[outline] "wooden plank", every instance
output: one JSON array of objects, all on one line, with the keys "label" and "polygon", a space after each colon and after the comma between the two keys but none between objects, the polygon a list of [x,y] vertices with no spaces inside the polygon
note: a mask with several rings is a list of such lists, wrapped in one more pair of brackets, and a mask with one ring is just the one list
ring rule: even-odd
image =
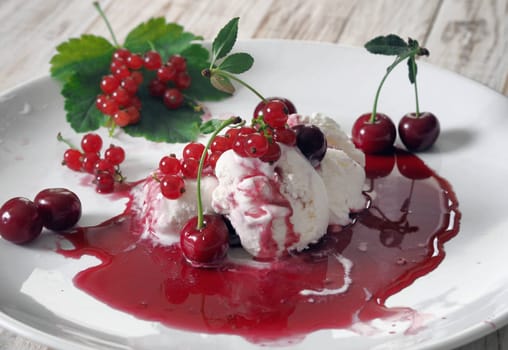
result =
[{"label": "wooden plank", "polygon": [[506,54],[508,47],[508,0],[473,1],[453,0],[445,0],[443,4],[428,38],[427,45],[431,51],[430,61],[438,65],[449,69],[481,82],[498,91],[508,92],[508,58]]}]

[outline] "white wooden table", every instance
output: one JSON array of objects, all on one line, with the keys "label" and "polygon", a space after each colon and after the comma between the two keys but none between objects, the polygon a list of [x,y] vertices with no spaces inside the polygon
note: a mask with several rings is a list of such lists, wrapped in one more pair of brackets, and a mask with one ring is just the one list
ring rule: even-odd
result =
[{"label": "white wooden table", "polygon": [[[206,39],[211,39],[231,17],[240,16],[239,38],[277,38],[325,41],[349,45],[360,46],[373,37],[382,34],[395,33],[403,37],[411,36],[432,51],[427,61],[441,67],[451,70],[482,83],[499,92],[508,96],[508,0],[291,0],[245,0],[241,1],[221,0],[104,0],[100,3],[107,13],[118,38],[122,39],[133,26],[151,17],[164,15],[168,20],[178,22],[191,32],[202,35]],[[0,0],[0,92],[31,79],[48,73],[50,59],[58,43],[86,32],[109,37],[106,27],[89,0],[32,0],[28,1],[10,0]],[[491,350],[508,349],[508,326],[456,350]],[[50,350],[45,346],[37,344],[0,328],[0,350]]]}]

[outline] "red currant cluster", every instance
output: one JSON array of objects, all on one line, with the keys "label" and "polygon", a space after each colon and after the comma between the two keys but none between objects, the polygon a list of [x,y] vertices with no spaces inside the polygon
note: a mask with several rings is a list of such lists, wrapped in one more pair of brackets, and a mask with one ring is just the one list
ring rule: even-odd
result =
[{"label": "red currant cluster", "polygon": [[67,166],[71,170],[89,173],[95,175],[96,191],[100,193],[110,193],[114,191],[114,186],[116,181],[122,181],[123,179],[118,166],[125,160],[125,152],[123,148],[119,146],[111,145],[104,151],[104,156],[102,159],[100,153],[103,143],[102,139],[99,134],[89,133],[84,135],[81,141],[81,145],[82,151],[75,148],[70,148],[65,151],[62,164]]},{"label": "red currant cluster", "polygon": [[[160,182],[161,192],[167,199],[178,199],[185,191],[185,184],[184,179],[196,179],[198,174],[200,159],[205,149],[203,144],[196,142],[191,142],[185,146],[182,152],[182,158],[178,159],[175,154],[162,157],[159,163],[158,174],[154,175],[156,179]],[[208,154],[205,160],[204,168],[209,168],[212,164],[210,162],[210,154]]]},{"label": "red currant cluster", "polygon": [[150,68],[156,70],[157,76],[149,83],[149,91],[152,96],[157,97],[162,97],[163,102],[168,109],[176,109],[182,106],[184,99],[184,97],[181,91],[190,87],[191,83],[191,78],[187,71],[186,59],[178,55],[172,55],[165,64],[163,64],[159,54],[159,59],[154,59],[154,65]]},{"label": "red currant cluster", "polygon": [[117,126],[122,127],[131,124],[136,124],[140,118],[141,102],[138,96],[136,95],[140,85],[143,81],[143,76],[140,70],[146,63],[147,58],[137,54],[131,53],[128,49],[120,48],[114,52],[110,66],[110,70],[111,74],[104,76],[100,83],[100,87],[103,93],[97,96],[96,103],[96,107],[104,114],[109,116]]}]

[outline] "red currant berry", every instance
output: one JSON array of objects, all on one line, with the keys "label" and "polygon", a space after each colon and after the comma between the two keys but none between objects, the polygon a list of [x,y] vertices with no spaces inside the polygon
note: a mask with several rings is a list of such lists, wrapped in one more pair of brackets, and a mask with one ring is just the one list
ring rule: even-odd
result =
[{"label": "red currant berry", "polygon": [[121,88],[122,88],[130,95],[135,95],[137,92],[139,87],[139,83],[137,83],[135,76],[134,78],[134,73],[138,73],[139,75],[139,72],[135,72],[129,77],[128,77],[121,81]]},{"label": "red currant berry", "polygon": [[119,87],[112,93],[112,97],[119,105],[120,106],[127,106],[130,101],[130,95],[124,88],[120,87]]},{"label": "red currant berry", "polygon": [[163,196],[169,199],[176,199],[180,198],[185,191],[185,185],[184,181],[180,176],[174,175],[165,175],[160,182],[161,192]]},{"label": "red currant berry", "polygon": [[212,152],[224,152],[230,149],[231,149],[232,143],[231,138],[221,135],[217,135],[212,142],[210,148]]},{"label": "red currant berry", "polygon": [[125,60],[121,58],[116,58],[118,59],[113,59],[110,65],[110,71],[111,73],[115,72],[118,68],[125,65],[126,63],[126,61]]},{"label": "red currant berry", "polygon": [[40,191],[35,197],[34,202],[37,206],[40,214],[43,220],[43,226],[54,231],[66,230],[74,226],[80,219],[82,211],[81,203],[77,195],[71,191],[63,188],[51,188]]},{"label": "red currant berry", "polygon": [[139,111],[141,111],[142,107],[141,99],[137,96],[132,96],[131,99],[131,105],[128,107],[132,107],[138,110]]},{"label": "red currant berry", "polygon": [[181,165],[183,175],[187,178],[189,178],[193,179],[197,178],[199,165],[199,159],[191,158],[186,158],[188,159],[183,159]]},{"label": "red currant berry", "polygon": [[165,104],[167,108],[172,109],[176,109],[182,106],[184,98],[182,94],[179,90],[174,88],[166,89],[163,95],[163,103]]},{"label": "red currant berry", "polygon": [[176,75],[176,70],[171,64],[167,64],[162,66],[157,70],[157,77],[161,82],[166,83],[175,79]]},{"label": "red currant berry", "polygon": [[119,110],[119,106],[117,102],[113,99],[111,98],[106,96],[105,98],[101,98],[101,103],[98,107],[99,111],[106,115],[111,116]]},{"label": "red currant berry", "polygon": [[96,191],[99,193],[110,193],[114,191],[114,185],[115,183],[114,176],[108,172],[103,171],[99,171],[96,175],[95,180],[96,187]]},{"label": "red currant berry", "polygon": [[132,74],[126,65],[120,65],[113,71],[112,72],[115,77],[120,80],[122,80],[130,76]]},{"label": "red currant berry", "polygon": [[[141,85],[144,79],[142,73],[137,71],[135,71],[131,73],[131,77],[138,86]],[[130,89],[126,87],[123,88],[125,88],[129,91]]]},{"label": "red currant berry", "polygon": [[79,150],[75,149],[69,149],[65,151],[64,155],[64,159],[62,164],[67,166],[70,169],[75,171],[79,171],[81,170],[82,160],[82,154]]},{"label": "red currant berry", "polygon": [[116,125],[120,127],[124,127],[130,124],[130,120],[131,120],[129,113],[126,112],[126,110],[120,110],[113,115],[113,120]]},{"label": "red currant berry", "polygon": [[238,134],[236,138],[234,140],[232,144],[232,150],[238,155],[242,157],[246,157],[248,156],[246,152],[245,142],[248,135]]},{"label": "red currant berry", "polygon": [[224,153],[217,151],[215,151],[211,153],[208,158],[208,164],[213,168],[211,169],[215,169],[216,164],[218,160],[221,156]]},{"label": "red currant berry", "polygon": [[265,162],[272,163],[280,159],[281,153],[281,149],[278,143],[274,142],[270,143],[269,142],[269,146],[267,152],[259,159]]},{"label": "red currant berry", "polygon": [[286,106],[283,102],[279,101],[270,101],[264,106],[263,111],[263,119],[267,125],[273,128],[280,128],[285,126],[288,118],[288,110]]},{"label": "red currant berry", "polygon": [[238,128],[231,128],[227,130],[224,136],[230,140],[231,146],[232,144],[238,135],[240,131],[240,129]]},{"label": "red currant berry", "polygon": [[118,79],[113,75],[107,75],[102,78],[100,85],[101,90],[106,94],[110,94],[117,89],[120,85],[120,80]]},{"label": "red currant berry", "polygon": [[131,54],[126,60],[127,67],[132,70],[138,70],[142,68],[143,64],[143,59],[140,55],[136,54]]},{"label": "red currant berry", "polygon": [[103,143],[101,136],[95,133],[87,133],[82,137],[81,142],[81,147],[84,153],[97,153],[101,150]]},{"label": "red currant berry", "polygon": [[125,111],[128,115],[129,119],[129,123],[127,124],[136,124],[140,121],[141,115],[139,109],[137,108],[133,105],[125,109]]},{"label": "red currant berry", "polygon": [[155,97],[162,97],[164,94],[166,90],[166,84],[158,79],[153,79],[149,84],[148,88],[149,90],[150,95],[154,96]]},{"label": "red currant berry", "polygon": [[377,154],[386,152],[391,150],[396,137],[396,129],[394,124],[390,118],[387,115],[378,113],[376,114],[374,122],[371,122],[371,113],[367,113],[360,116],[353,125],[352,130],[352,139],[355,146],[367,154]]},{"label": "red currant berry", "polygon": [[97,174],[102,173],[108,173],[112,175],[116,173],[114,165],[108,160],[106,159],[99,159],[94,166],[96,175]]},{"label": "red currant berry", "polygon": [[191,142],[185,146],[182,152],[182,155],[184,160],[189,158],[200,159],[206,147],[202,144],[197,142]]},{"label": "red currant berry", "polygon": [[246,136],[246,138],[244,142],[245,152],[247,156],[257,158],[262,157],[268,150],[269,144],[266,138],[262,135],[258,133],[254,133]]},{"label": "red currant berry", "polygon": [[177,175],[181,170],[181,165],[179,160],[173,155],[169,156],[166,156],[162,157],[159,163],[159,170],[164,174],[173,175]]},{"label": "red currant berry", "polygon": [[149,51],[145,53],[144,58],[144,65],[147,70],[156,70],[160,68],[162,64],[162,60],[160,55],[158,52],[154,51]]},{"label": "red currant berry", "polygon": [[186,70],[186,59],[183,57],[179,55],[172,55],[169,60],[169,63],[173,65],[178,72],[182,72]]},{"label": "red currant berry", "polygon": [[125,152],[123,148],[119,146],[111,145],[110,146],[104,153],[104,158],[109,161],[112,165],[116,166],[121,164],[125,159]]},{"label": "red currant berry", "polygon": [[15,197],[4,203],[0,209],[0,235],[6,240],[16,244],[22,244],[27,243],[35,239],[42,232],[43,220],[35,203],[26,198],[20,197]]},{"label": "red currant berry", "polygon": [[[267,101],[279,101],[283,102],[286,106],[288,111],[288,115],[296,113],[297,111],[294,105],[291,101],[286,98],[278,97],[270,97],[265,100]],[[253,117],[256,118],[263,115],[263,109],[266,104],[266,102],[265,101],[261,101],[257,105],[253,114]]]},{"label": "red currant berry", "polygon": [[125,60],[129,58],[131,56],[131,52],[128,49],[124,48],[118,48],[114,53],[113,55],[113,59],[121,59]]},{"label": "red currant berry", "polygon": [[294,130],[286,128],[275,128],[273,132],[273,140],[289,146],[294,146],[296,143],[296,134]]},{"label": "red currant berry", "polygon": [[81,170],[82,170],[88,173],[94,173],[95,171],[95,165],[100,159],[100,157],[98,153],[87,153],[83,156],[82,161]]},{"label": "red currant berry", "polygon": [[186,72],[181,72],[176,75],[175,84],[175,85],[178,89],[183,90],[189,88],[191,84],[191,79],[190,75]]}]

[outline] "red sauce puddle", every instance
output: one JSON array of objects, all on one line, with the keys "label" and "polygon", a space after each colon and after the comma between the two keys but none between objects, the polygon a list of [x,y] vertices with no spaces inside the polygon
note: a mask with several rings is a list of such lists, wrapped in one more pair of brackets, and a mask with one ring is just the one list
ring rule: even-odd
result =
[{"label": "red sauce puddle", "polygon": [[[342,229],[330,227],[329,232],[319,243],[303,252],[260,267],[248,266],[229,260],[219,269],[200,269],[191,267],[184,261],[178,246],[154,246],[153,241],[140,239],[135,217],[129,206],[124,213],[97,226],[81,228],[64,236],[75,245],[72,250],[58,250],[64,256],[76,258],[89,254],[100,259],[101,264],[82,271],[74,279],[76,286],[110,306],[145,320],[158,321],[167,326],[191,331],[240,335],[255,343],[273,342],[280,340],[297,340],[316,330],[336,328],[349,328],[357,322],[367,322],[377,318],[403,317],[413,310],[405,308],[389,308],[384,305],[386,299],[409,285],[418,278],[434,270],[444,258],[443,244],[458,233],[460,217],[457,200],[448,182],[433,172],[419,158],[399,149],[393,156],[368,156],[366,170],[370,187],[365,193],[371,199],[369,208],[355,215],[355,223]],[[345,293],[333,295],[316,295],[301,293],[302,290],[340,289],[345,283],[345,268],[337,257],[349,259],[353,263],[349,276],[352,282]]]}]

